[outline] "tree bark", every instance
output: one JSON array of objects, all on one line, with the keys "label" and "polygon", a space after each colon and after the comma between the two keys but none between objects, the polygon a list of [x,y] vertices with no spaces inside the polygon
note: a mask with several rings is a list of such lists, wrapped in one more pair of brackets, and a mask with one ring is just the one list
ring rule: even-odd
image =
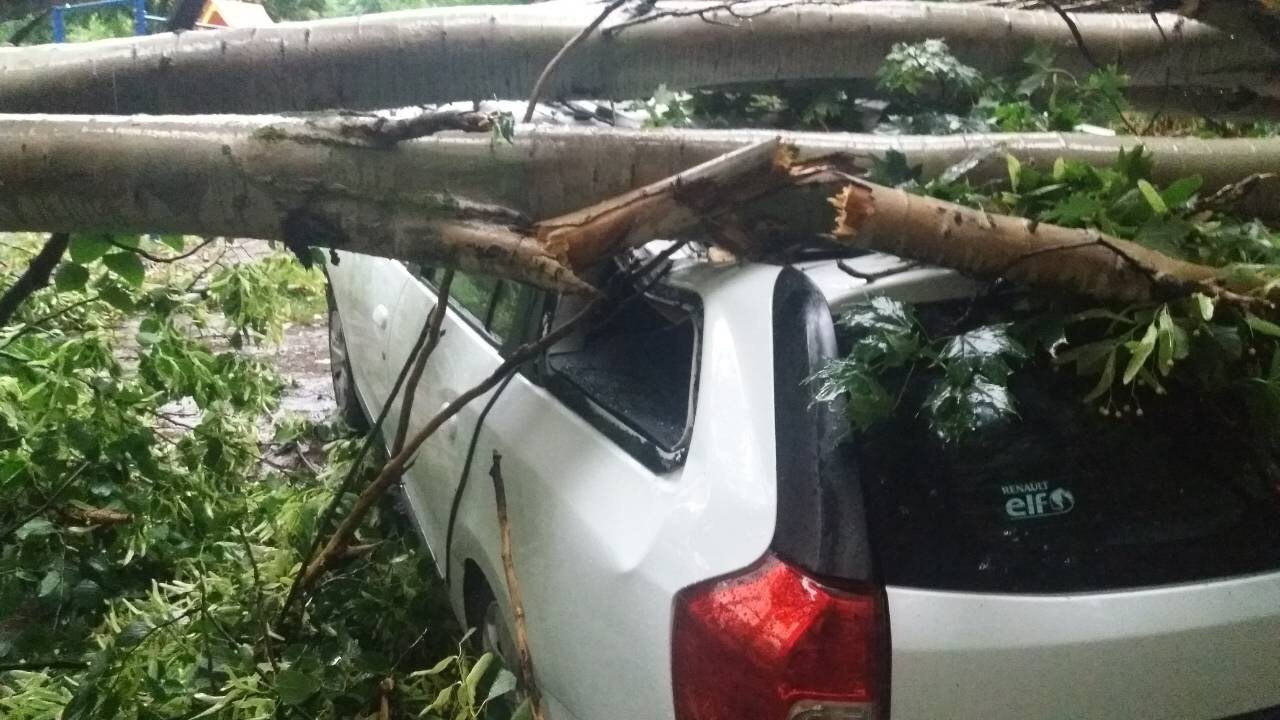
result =
[{"label": "tree bark", "polygon": [[[922,166],[926,178],[977,154],[1003,151],[1018,157],[1025,165],[1049,168],[1058,156],[1106,166],[1120,149],[1141,143],[1154,153],[1153,182],[1164,183],[1193,174],[1203,176],[1205,194],[1250,175],[1280,168],[1280,140],[1098,137],[1055,133],[930,137],[768,131],[607,131],[574,128],[518,126],[513,144],[488,135],[452,133],[403,142],[387,149],[320,138],[306,118],[220,116],[87,118],[0,115],[0,231],[145,232],[283,238],[290,211],[302,207],[344,209],[332,227],[308,228],[305,214],[291,215],[311,239],[360,252],[500,272],[502,258],[450,258],[424,238],[433,237],[432,223],[447,219],[526,226],[535,218],[555,218],[662,179],[750,144],[779,137],[800,149],[802,158],[845,152],[866,168],[871,158],[895,149]],[[1238,209],[1280,221],[1280,182],[1261,182]],[[973,180],[1003,177],[1004,157],[992,153],[969,173]],[[801,209],[812,215],[825,233],[831,213],[819,196]]]},{"label": "tree bark", "polygon": [[[328,115],[315,118],[256,117],[87,119],[59,117],[0,120],[0,230],[50,228],[55,231],[142,232],[243,236],[282,240],[304,257],[308,246],[321,246],[509,277],[552,289],[583,291],[590,289],[575,274],[612,253],[697,223],[718,208],[750,200],[790,182],[787,174],[769,172],[778,141],[773,138],[721,154],[668,180],[608,203],[608,196],[636,186],[636,173],[598,186],[579,187],[570,207],[582,212],[558,217],[543,204],[528,202],[527,188],[511,184],[506,169],[529,161],[519,146],[507,145],[487,134],[476,144],[459,135],[434,146],[408,142],[393,146],[367,140],[370,127],[397,129],[406,124],[369,116]],[[603,196],[607,202],[581,210]]]},{"label": "tree bark", "polygon": [[48,239],[23,273],[0,297],[0,328],[6,326],[23,302],[35,292],[47,285],[55,269],[60,262],[69,245],[70,235],[64,232],[54,232]]},{"label": "tree bark", "polygon": [[835,238],[857,247],[894,254],[904,258],[955,269],[971,277],[985,280],[1007,279],[1031,285],[1109,301],[1131,302],[1187,296],[1194,292],[1240,304],[1264,306],[1267,302],[1251,294],[1265,291],[1260,282],[1234,279],[1231,273],[1213,267],[1177,260],[1129,241],[1105,235],[1097,230],[1060,227],[1011,216],[989,213],[855,179],[831,202],[836,208]]},{"label": "tree bark", "polygon": [[[527,97],[545,64],[600,11],[593,5],[552,3],[533,6],[444,8],[254,28],[221,30],[0,50],[0,108],[8,112],[108,113],[278,112],[330,108],[366,109],[474,99]],[[843,4],[775,2],[738,3],[697,16],[661,17],[663,12],[716,7],[713,3],[660,5],[649,13],[657,19],[615,17],[575,48],[546,84],[545,97],[623,98],[649,96],[661,83],[672,89],[798,79],[872,79],[892,44],[942,36],[960,59],[990,74],[1014,70],[1031,47],[1045,43],[1057,51],[1059,65],[1074,71],[1091,70],[1061,18],[1049,11],[1015,11],[957,3],[859,2]],[[1173,15],[1162,15],[1160,28],[1147,15],[1091,14],[1074,18],[1094,58],[1119,64],[1137,90],[1160,88],[1211,90],[1247,88],[1269,98],[1280,94],[1273,81],[1280,53],[1269,44]]]}]

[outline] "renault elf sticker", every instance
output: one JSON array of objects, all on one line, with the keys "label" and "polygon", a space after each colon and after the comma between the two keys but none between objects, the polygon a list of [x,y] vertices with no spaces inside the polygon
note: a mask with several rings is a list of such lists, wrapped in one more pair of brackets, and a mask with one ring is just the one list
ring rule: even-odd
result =
[{"label": "renault elf sticker", "polygon": [[1048,480],[1031,483],[1018,483],[1001,486],[1001,492],[1005,499],[1004,507],[1006,516],[1013,520],[1019,520],[1057,516],[1071,512],[1075,505],[1075,499],[1073,493],[1065,487],[1050,487]]}]

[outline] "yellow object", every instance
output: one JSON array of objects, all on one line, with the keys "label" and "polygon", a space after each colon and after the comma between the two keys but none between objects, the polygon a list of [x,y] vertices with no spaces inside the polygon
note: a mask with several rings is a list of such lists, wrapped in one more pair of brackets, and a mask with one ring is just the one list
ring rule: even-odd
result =
[{"label": "yellow object", "polygon": [[199,24],[227,27],[254,27],[274,24],[262,5],[240,0],[207,0],[199,20]]}]

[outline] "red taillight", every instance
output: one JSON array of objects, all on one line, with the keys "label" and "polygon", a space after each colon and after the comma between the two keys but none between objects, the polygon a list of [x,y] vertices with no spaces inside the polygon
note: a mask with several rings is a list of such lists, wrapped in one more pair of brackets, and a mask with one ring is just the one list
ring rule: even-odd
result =
[{"label": "red taillight", "polygon": [[876,594],[849,592],[829,587],[770,555],[742,575],[715,580],[685,589],[677,596],[673,628],[673,677],[677,720],[850,720],[875,717],[888,660],[883,655],[881,604]]}]

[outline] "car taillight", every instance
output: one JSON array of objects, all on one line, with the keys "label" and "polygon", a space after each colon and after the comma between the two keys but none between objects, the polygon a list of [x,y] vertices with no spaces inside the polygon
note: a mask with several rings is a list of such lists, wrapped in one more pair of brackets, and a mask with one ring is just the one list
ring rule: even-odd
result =
[{"label": "car taillight", "polygon": [[883,705],[888,666],[879,593],[855,592],[829,587],[770,554],[744,573],[688,587],[677,595],[673,627],[673,679],[677,720],[864,720],[878,717],[878,706]]}]

